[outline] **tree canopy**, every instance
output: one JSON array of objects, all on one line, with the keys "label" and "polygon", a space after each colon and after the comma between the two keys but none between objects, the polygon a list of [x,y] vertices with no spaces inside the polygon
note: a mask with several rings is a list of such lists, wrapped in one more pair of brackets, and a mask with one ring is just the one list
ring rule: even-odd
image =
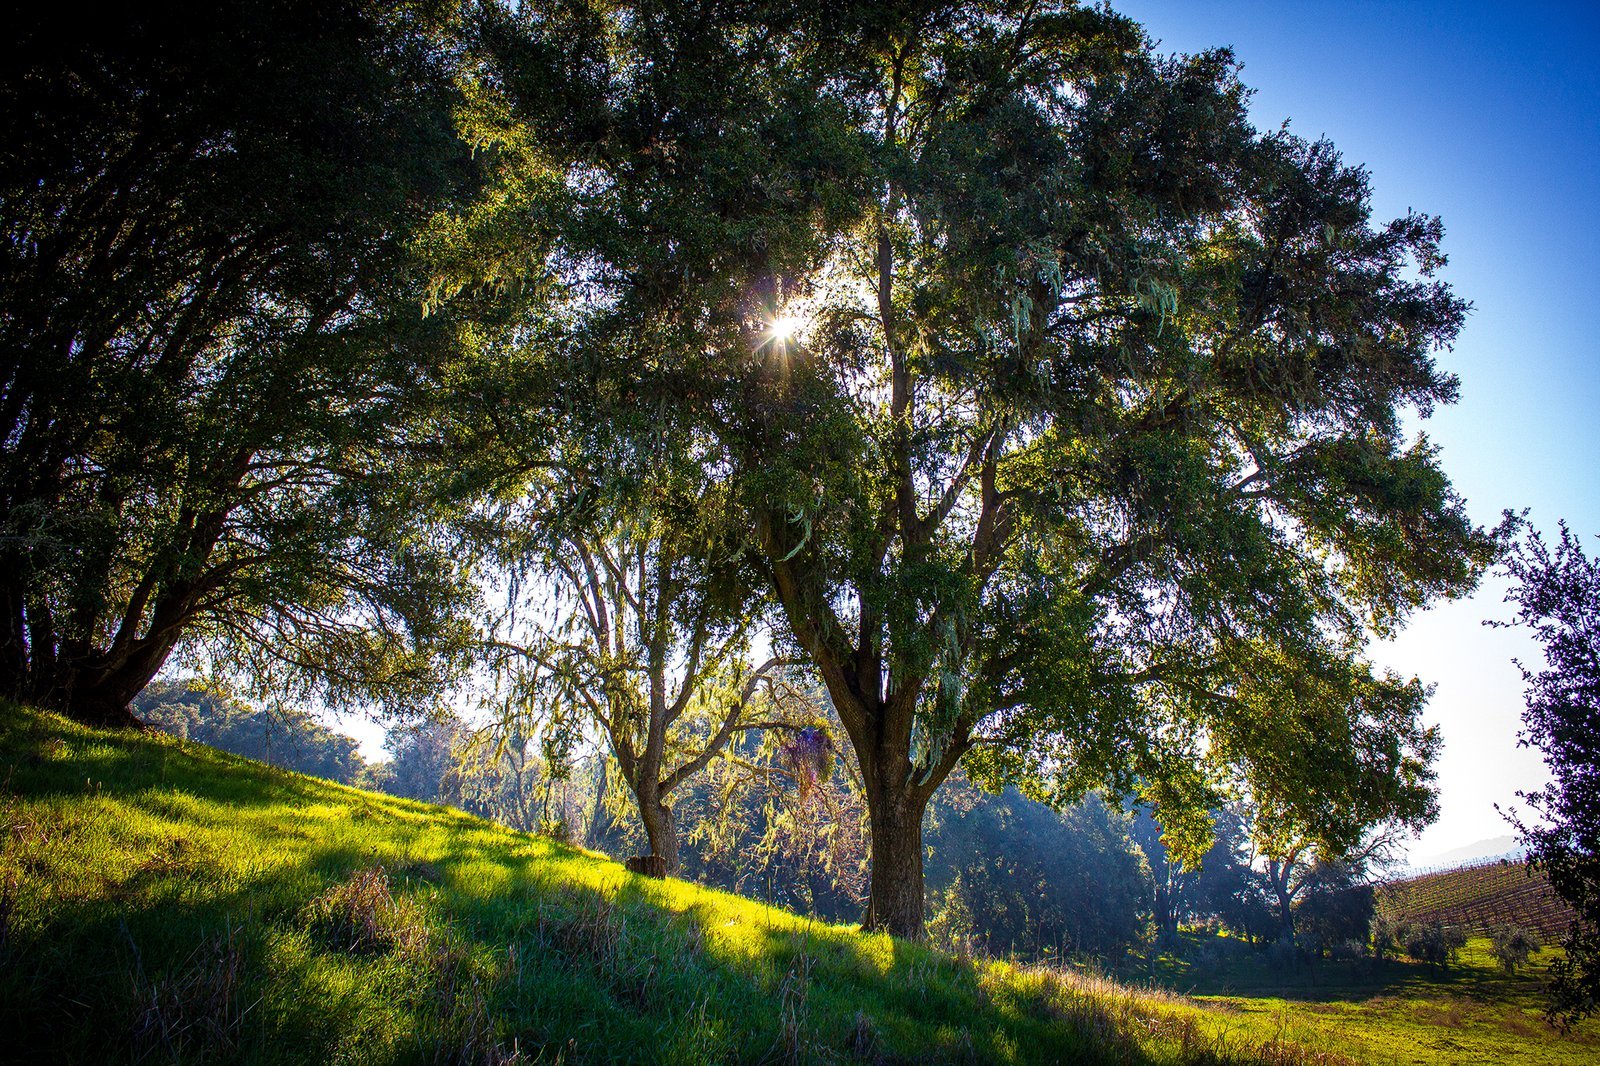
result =
[{"label": "tree canopy", "polygon": [[1521,668],[1527,685],[1523,732],[1518,743],[1539,749],[1552,776],[1546,787],[1521,794],[1541,819],[1531,827],[1515,821],[1527,846],[1529,866],[1545,872],[1555,893],[1575,909],[1574,925],[1563,942],[1565,957],[1552,965],[1553,987],[1552,1014],[1570,1023],[1593,1013],[1600,998],[1600,561],[1587,558],[1577,537],[1563,524],[1553,547],[1535,531],[1526,531],[1504,564],[1513,583],[1505,599],[1518,607],[1514,623],[1529,627],[1543,648],[1544,669]]},{"label": "tree canopy", "polygon": [[986,784],[1010,781],[1063,802],[1098,787],[1137,792],[1157,807],[1176,850],[1197,856],[1220,790],[1246,791],[1276,834],[1308,836],[1336,855],[1377,819],[1426,820],[1435,735],[1420,722],[1425,685],[1373,670],[1361,649],[1433,599],[1470,590],[1495,541],[1471,523],[1425,438],[1408,439],[1401,416],[1454,400],[1456,380],[1434,363],[1459,330],[1466,306],[1439,280],[1441,223],[1425,214],[1373,221],[1367,175],[1326,143],[1251,128],[1231,55],[1160,56],[1132,21],[1080,6],[939,3],[832,11],[826,28],[783,4],[586,7],[512,17],[523,67],[584,27],[584,107],[562,120],[531,98],[510,102],[530,130],[552,127],[551,153],[575,190],[568,256],[594,307],[572,331],[594,383],[704,432],[754,531],[749,541],[793,638],[819,671],[858,758],[872,820],[873,878],[866,924],[916,936],[922,927],[921,820],[929,798],[959,762]]},{"label": "tree canopy", "polygon": [[422,315],[428,281],[410,247],[432,217],[471,194],[474,166],[455,130],[449,4],[230,3],[120,6],[89,18],[41,4],[16,13],[7,36],[0,92],[0,197],[5,207],[0,256],[0,441],[0,691],[95,721],[128,723],[127,704],[178,647],[282,682],[295,677],[362,697],[423,699],[464,635],[455,611],[467,589],[406,469],[415,457],[438,458],[437,442],[418,429],[460,349],[459,322]]},{"label": "tree canopy", "polygon": [[[1132,21],[1078,6],[949,4],[880,7],[814,26],[777,4],[589,13],[592,39],[594,138],[557,149],[582,182],[574,211],[605,226],[570,252],[602,299],[589,327],[626,340],[626,357],[592,363],[604,388],[657,398],[662,412],[708,434],[755,530],[750,539],[793,637],[821,673],[860,763],[875,832],[869,924],[915,935],[923,925],[920,826],[927,801],[958,762],[987,784],[1011,779],[1062,801],[1104,785],[1153,801],[1180,852],[1204,850],[1207,812],[1222,786],[1245,788],[1279,833],[1313,837],[1337,854],[1378,818],[1426,819],[1434,735],[1419,723],[1425,685],[1372,671],[1361,648],[1433,598],[1467,591],[1493,552],[1493,538],[1471,524],[1426,439],[1406,440],[1401,413],[1452,401],[1457,383],[1433,359],[1460,329],[1464,304],[1436,279],[1443,227],[1427,215],[1373,222],[1366,174],[1325,143],[1252,130],[1230,54],[1159,57]],[[525,37],[548,41],[555,22],[525,18]]]},{"label": "tree canopy", "polygon": [[[422,695],[476,638],[461,615],[477,594],[463,547],[504,530],[499,502],[567,484],[565,563],[577,573],[578,546],[643,530],[645,584],[691,559],[690,605],[736,590],[742,618],[768,599],[783,622],[776,652],[810,661],[852,746],[872,833],[866,925],[914,937],[923,930],[923,815],[951,772],[1063,805],[1094,790],[1134,794],[1156,810],[1175,858],[1199,858],[1224,795],[1248,796],[1265,842],[1303,840],[1333,858],[1378,822],[1418,824],[1433,813],[1425,684],[1374,670],[1363,648],[1433,600],[1471,589],[1497,540],[1470,522],[1431,445],[1404,421],[1455,399],[1456,381],[1434,361],[1458,333],[1467,307],[1434,273],[1444,262],[1436,217],[1372,218],[1368,177],[1327,143],[1252,128],[1232,55],[1162,56],[1135,23],[1101,6],[971,0],[815,6],[779,0],[485,2],[467,10],[345,2],[328,6],[226,4],[173,22],[135,12],[71,39],[30,13],[5,91],[6,314],[0,321],[6,438],[0,681],[15,693],[111,721],[180,641],[219,642],[268,675],[277,663],[368,695]],[[683,471],[690,503],[715,502],[715,524],[657,507],[652,478]],[[663,600],[649,625],[694,631],[694,616]]]}]

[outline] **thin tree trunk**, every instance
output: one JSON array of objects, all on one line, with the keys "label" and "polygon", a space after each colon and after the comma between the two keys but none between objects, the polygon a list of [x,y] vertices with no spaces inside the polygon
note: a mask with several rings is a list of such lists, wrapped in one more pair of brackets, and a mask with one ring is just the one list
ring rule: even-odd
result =
[{"label": "thin tree trunk", "polygon": [[1272,885],[1278,906],[1280,927],[1279,939],[1292,945],[1295,941],[1295,934],[1292,909],[1293,897],[1287,886],[1289,874],[1286,869],[1279,880],[1278,871],[1272,871],[1274,876]]},{"label": "thin tree trunk", "polygon": [[605,805],[605,799],[608,783],[607,759],[603,751],[597,758],[594,800],[585,839],[587,844],[600,850],[609,850],[606,846],[610,841],[610,818]]}]

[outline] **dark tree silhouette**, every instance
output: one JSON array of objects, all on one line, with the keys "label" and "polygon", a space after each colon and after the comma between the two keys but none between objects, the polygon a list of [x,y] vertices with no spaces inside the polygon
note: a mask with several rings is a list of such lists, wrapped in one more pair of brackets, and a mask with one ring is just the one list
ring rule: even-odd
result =
[{"label": "dark tree silhouette", "polygon": [[177,650],[204,648],[257,675],[289,673],[366,698],[421,698],[431,690],[430,650],[452,644],[460,581],[450,548],[421,532],[406,460],[438,445],[415,428],[459,349],[449,313],[422,314],[430,282],[408,251],[414,237],[470,188],[471,157],[452,129],[453,80],[440,38],[449,10],[353,1],[121,5],[88,20],[39,4],[16,11],[0,50],[0,292],[0,692],[103,725],[136,725],[127,705]]},{"label": "dark tree silhouette", "polygon": [[1556,894],[1575,908],[1575,921],[1563,944],[1567,955],[1552,966],[1551,1015],[1567,1024],[1594,1013],[1600,990],[1600,560],[1587,559],[1577,538],[1563,523],[1553,548],[1532,530],[1515,546],[1504,565],[1514,583],[1505,600],[1518,606],[1514,624],[1530,627],[1543,647],[1546,668],[1536,672],[1519,662],[1527,685],[1521,745],[1540,749],[1553,778],[1543,789],[1518,793],[1543,820],[1531,826],[1512,816],[1527,849],[1529,867],[1544,872]]}]

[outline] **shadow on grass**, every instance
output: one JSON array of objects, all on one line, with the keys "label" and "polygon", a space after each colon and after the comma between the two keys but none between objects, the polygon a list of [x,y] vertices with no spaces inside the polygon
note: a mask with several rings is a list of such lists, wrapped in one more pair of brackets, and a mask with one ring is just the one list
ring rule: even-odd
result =
[{"label": "shadow on grass", "polygon": [[[463,814],[302,778],[159,735],[100,735],[45,718],[0,722],[0,749],[14,756],[7,790],[42,818],[60,816],[10,857],[35,876],[17,898],[20,919],[6,949],[0,1018],[71,1059],[112,1047],[141,1016],[140,989],[210,988],[218,983],[195,965],[225,941],[241,960],[239,1033],[229,1038],[240,1060],[276,1061],[323,1054],[350,1040],[390,1050],[379,1059],[438,1058],[445,1043],[464,1039],[487,1060],[507,1048],[600,1062],[1110,1062],[1209,1061],[1191,1009],[1108,985],[1090,986],[1061,974],[946,956],[915,944],[816,922],[680,882],[651,881],[578,850],[497,827]],[[379,868],[405,919],[426,929],[359,953],[321,936],[307,915],[310,902]]]},{"label": "shadow on grass", "polygon": [[1514,975],[1465,956],[1443,967],[1402,958],[1302,959],[1290,965],[1273,964],[1262,951],[1233,942],[1224,958],[1213,957],[1207,964],[1192,960],[1194,956],[1204,957],[1206,943],[1224,940],[1195,934],[1189,938],[1185,952],[1191,959],[1162,958],[1151,974],[1156,983],[1186,995],[1208,997],[1271,998],[1300,1003],[1357,1003],[1379,998],[1450,996],[1485,1002],[1516,1002],[1539,1006],[1542,984],[1539,968],[1524,968]]}]

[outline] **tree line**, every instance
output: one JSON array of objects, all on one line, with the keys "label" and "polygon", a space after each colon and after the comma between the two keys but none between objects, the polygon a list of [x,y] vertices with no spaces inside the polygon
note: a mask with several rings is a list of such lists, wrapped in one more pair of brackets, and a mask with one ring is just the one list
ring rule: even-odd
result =
[{"label": "tree line", "polygon": [[469,705],[555,757],[600,736],[660,869],[680,864],[677,813],[692,782],[766,736],[813,739],[824,707],[865,809],[865,926],[917,937],[924,932],[924,821],[951,776],[1066,808],[1097,791],[1155,810],[1165,844],[1187,869],[1212,845],[1215,811],[1247,799],[1270,852],[1351,853],[1376,824],[1423,825],[1435,812],[1425,683],[1374,669],[1364,649],[1428,603],[1468,593],[1512,531],[1474,526],[1427,439],[1407,435],[1405,417],[1454,400],[1458,383],[1436,360],[1459,332],[1467,305],[1440,279],[1442,226],[1432,215],[1373,218],[1368,175],[1327,143],[1252,127],[1232,54],[1162,55],[1137,24],[1107,9],[1063,3],[505,3],[231,2],[119,10],[87,24],[45,6],[20,13],[4,48],[0,345],[0,690],[93,723],[135,725],[128,702],[173,660],[251,686],[255,694],[406,713]]}]

